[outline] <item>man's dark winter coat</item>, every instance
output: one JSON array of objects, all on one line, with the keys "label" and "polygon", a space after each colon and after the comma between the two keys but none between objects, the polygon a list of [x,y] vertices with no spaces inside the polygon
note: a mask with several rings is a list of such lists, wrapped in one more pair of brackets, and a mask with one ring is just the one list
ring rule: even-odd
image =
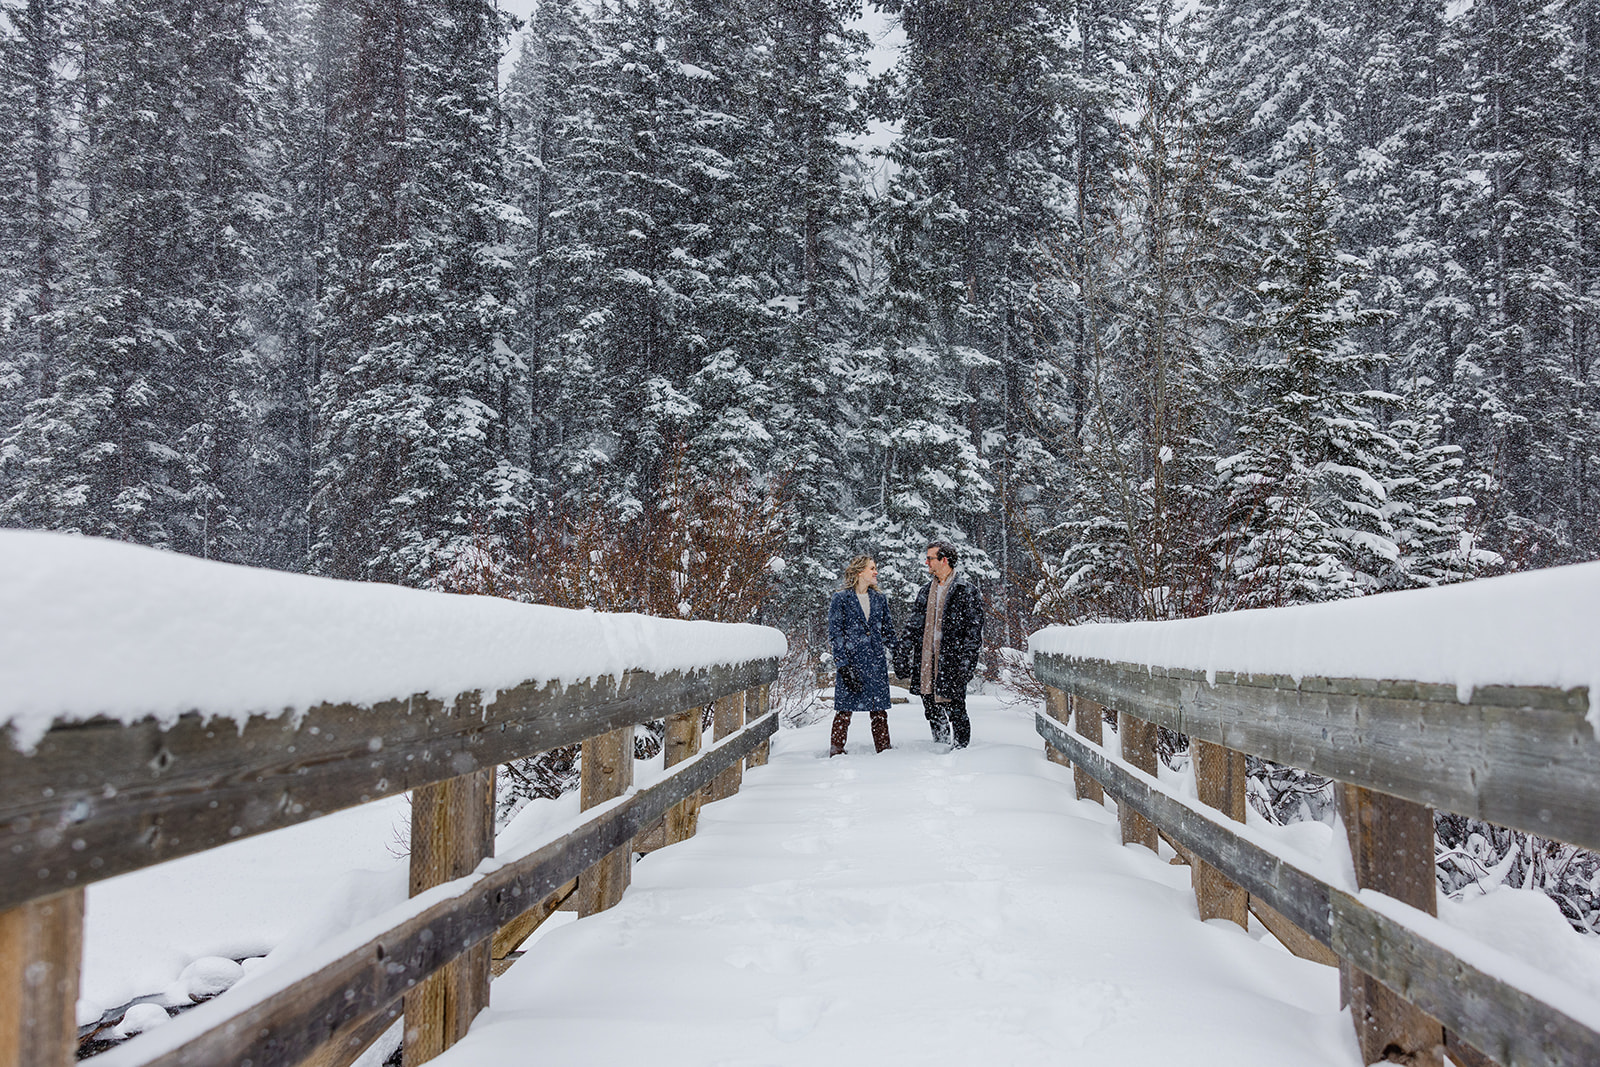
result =
[{"label": "man's dark winter coat", "polygon": [[[945,605],[939,654],[933,685],[937,694],[955,697],[963,695],[976,670],[982,641],[983,607],[978,586],[964,573],[958,571],[950,580],[954,583]],[[930,580],[920,591],[909,614],[905,630],[896,648],[896,673],[916,693],[920,684],[921,661],[929,595],[934,583]]]}]

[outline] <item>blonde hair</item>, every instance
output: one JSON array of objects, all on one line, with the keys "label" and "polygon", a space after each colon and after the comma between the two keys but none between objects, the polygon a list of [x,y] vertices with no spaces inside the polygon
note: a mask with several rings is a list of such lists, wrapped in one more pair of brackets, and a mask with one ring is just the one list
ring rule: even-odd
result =
[{"label": "blonde hair", "polygon": [[854,589],[859,575],[869,566],[876,562],[872,556],[862,555],[853,558],[845,569],[844,576],[844,588],[849,589]]}]

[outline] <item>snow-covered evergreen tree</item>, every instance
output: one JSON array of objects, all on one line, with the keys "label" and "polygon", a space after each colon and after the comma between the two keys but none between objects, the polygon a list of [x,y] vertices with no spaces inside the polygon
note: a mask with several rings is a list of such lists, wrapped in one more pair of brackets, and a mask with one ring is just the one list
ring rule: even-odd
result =
[{"label": "snow-covered evergreen tree", "polygon": [[1575,349],[1577,321],[1587,314],[1586,295],[1575,286],[1583,271],[1574,220],[1595,208],[1573,202],[1579,168],[1576,135],[1586,122],[1572,71],[1568,31],[1550,6],[1525,0],[1483,0],[1462,13],[1456,23],[1461,61],[1460,79],[1447,89],[1445,107],[1464,138],[1446,183],[1453,203],[1446,236],[1469,278],[1473,328],[1459,346],[1449,385],[1452,439],[1467,445],[1489,541],[1516,566],[1542,566],[1585,556],[1577,542],[1592,546],[1593,530],[1578,528],[1576,475],[1590,470],[1595,449],[1592,368],[1589,357]]},{"label": "snow-covered evergreen tree", "polygon": [[1474,499],[1461,492],[1462,448],[1442,442],[1442,415],[1423,406],[1424,402],[1414,391],[1403,398],[1400,417],[1392,419],[1386,428],[1399,450],[1399,461],[1386,479],[1383,518],[1399,551],[1389,572],[1380,577],[1380,590],[1445,584],[1474,577],[1501,562],[1497,555],[1480,547],[1465,523]]},{"label": "snow-covered evergreen tree", "polygon": [[0,515],[9,494],[6,487],[18,477],[17,462],[6,463],[6,433],[20,423],[25,406],[39,395],[57,360],[57,328],[52,317],[58,297],[67,230],[67,194],[61,184],[69,109],[69,14],[64,0],[10,0],[0,5],[0,141],[9,147],[0,159]]},{"label": "snow-covered evergreen tree", "polygon": [[862,323],[861,307],[871,300],[871,283],[860,259],[862,200],[857,162],[845,139],[864,130],[864,117],[849,79],[859,70],[866,38],[847,27],[856,6],[839,0],[774,0],[757,8],[764,19],[769,60],[759,69],[755,107],[759,134],[752,163],[759,167],[749,207],[767,224],[746,253],[754,257],[753,271],[763,279],[767,316],[758,342],[771,392],[769,469],[775,472],[794,511],[783,581],[785,618],[822,626],[826,599],[845,560],[856,552],[881,550],[845,544],[840,520],[855,492],[845,473],[865,446],[848,409],[855,387],[840,372],[857,364],[852,356]]},{"label": "snow-covered evergreen tree", "polygon": [[1068,4],[1008,3],[974,6],[936,0],[906,0],[885,8],[898,14],[908,41],[897,74],[897,102],[889,113],[901,121],[901,135],[891,160],[899,169],[880,208],[881,220],[892,234],[892,295],[902,303],[897,323],[915,324],[960,393],[966,395],[963,430],[990,471],[999,506],[951,519],[1000,571],[1013,569],[1012,525],[1008,514],[1033,479],[1014,459],[1035,450],[1033,427],[1022,417],[1035,368],[1059,334],[1058,312],[1046,302],[1040,280],[1050,269],[1053,239],[1067,228],[1071,216],[1062,171],[1071,149],[1061,105]]},{"label": "snow-covered evergreen tree", "polygon": [[1338,251],[1331,225],[1328,186],[1319,179],[1314,155],[1307,161],[1300,195],[1270,214],[1256,307],[1247,321],[1248,335],[1258,346],[1247,368],[1255,386],[1245,393],[1237,431],[1240,449],[1216,465],[1226,497],[1226,532],[1219,549],[1233,587],[1225,603],[1238,607],[1280,606],[1353,596],[1375,587],[1400,554],[1384,511],[1387,498],[1384,482],[1399,462],[1399,447],[1377,424],[1373,405],[1392,399],[1365,386],[1381,355],[1358,349],[1346,338],[1352,327],[1373,316],[1361,308],[1351,275],[1355,265]]},{"label": "snow-covered evergreen tree", "polygon": [[1079,350],[1063,356],[1082,377],[1083,411],[1072,449],[1062,449],[1067,476],[1033,524],[1043,574],[1034,589],[1040,613],[1065,620],[1167,618],[1204,614],[1212,605],[1214,567],[1209,554],[1216,509],[1210,500],[1217,440],[1223,430],[1223,386],[1217,343],[1225,300],[1243,267],[1244,236],[1216,126],[1194,106],[1194,88],[1201,73],[1195,42],[1173,18],[1168,4],[1135,26],[1126,66],[1143,84],[1118,150],[1121,163],[1114,185],[1119,211],[1085,233],[1071,289],[1095,330],[1087,358]]},{"label": "snow-covered evergreen tree", "polygon": [[501,22],[492,4],[463,0],[423,8],[404,0],[351,0],[347,8],[355,42],[353,53],[327,90],[334,184],[332,266],[321,304],[323,359],[317,395],[319,429],[314,479],[315,567],[328,574],[417,584],[432,580],[476,534],[520,514],[526,497],[525,471],[508,460],[506,411],[518,363],[502,337],[508,326],[511,270],[501,227],[518,221],[504,201],[499,175],[499,125],[495,81]]},{"label": "snow-covered evergreen tree", "polygon": [[250,558],[246,511],[248,452],[240,447],[250,392],[249,333],[237,295],[251,280],[252,197],[257,187],[247,147],[256,131],[248,80],[254,63],[253,4],[203,10],[177,0],[143,0],[95,12],[81,22],[80,115],[84,141],[73,175],[84,196],[84,223],[65,266],[61,298],[52,316],[61,353],[43,395],[31,404],[7,451],[19,474],[5,508],[14,522],[112,536],[228,560]]}]

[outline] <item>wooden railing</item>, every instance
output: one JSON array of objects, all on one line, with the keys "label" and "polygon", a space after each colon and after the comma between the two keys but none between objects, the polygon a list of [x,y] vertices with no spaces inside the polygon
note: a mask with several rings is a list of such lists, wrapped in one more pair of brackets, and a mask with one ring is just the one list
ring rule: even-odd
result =
[{"label": "wooden railing", "polygon": [[[421,1063],[458,1040],[487,999],[490,978],[528,934],[564,902],[584,915],[611,907],[627,885],[632,855],[692,836],[701,803],[737,792],[743,766],[763,763],[777,721],[767,699],[779,662],[772,658],[667,674],[632,671],[571,686],[529,682],[484,703],[476,691],[446,701],[420,695],[367,707],[324,704],[299,717],[253,717],[241,727],[192,712],[166,728],[154,721],[56,724],[29,754],[0,745],[0,1067],[61,1067],[74,1061],[85,884],[405,791],[412,792],[411,906],[400,910],[387,930],[357,943],[331,945],[312,965],[238,989],[93,1059],[106,1065],[347,1065],[405,1014],[404,1062]],[[581,741],[581,804],[594,814],[565,834],[526,854],[494,857],[493,804],[496,765]],[[631,796],[635,725],[665,718],[667,776]],[[703,707],[714,704],[713,746],[701,752]]]},{"label": "wooden railing", "polygon": [[[1590,849],[1600,849],[1600,746],[1587,716],[1587,689],[1481,686],[1463,703],[1455,686],[1365,679],[1307,678],[1203,672],[1036,651],[1033,670],[1048,688],[1047,712],[1036,721],[1053,759],[1072,765],[1079,797],[1116,799],[1123,840],[1156,847],[1159,833],[1190,863],[1200,916],[1247,923],[1247,907],[1296,954],[1338,965],[1366,1064],[1387,1059],[1439,1066],[1446,1051],[1462,1067],[1494,1062],[1510,1067],[1600,1065],[1600,1006],[1581,993],[1556,1004],[1541,998],[1529,969],[1437,921],[1433,807],[1446,809]],[[1245,753],[1335,778],[1358,887],[1320,876],[1267,834],[1245,826]],[[1166,788],[1156,778],[1157,725],[1188,735],[1199,803]],[[1114,711],[1121,757],[1102,747],[1102,718]]]}]

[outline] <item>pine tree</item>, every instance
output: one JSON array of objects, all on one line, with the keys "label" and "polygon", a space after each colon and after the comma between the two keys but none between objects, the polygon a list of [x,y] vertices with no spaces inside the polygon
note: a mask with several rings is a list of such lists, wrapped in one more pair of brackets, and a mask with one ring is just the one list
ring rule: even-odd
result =
[{"label": "pine tree", "polygon": [[1234,584],[1229,606],[1279,606],[1355,596],[1375,586],[1399,556],[1385,513],[1385,481],[1399,461],[1398,446],[1376,423],[1373,405],[1393,398],[1364,387],[1381,356],[1355,348],[1346,338],[1352,327],[1373,317],[1361,307],[1350,275],[1355,264],[1338,254],[1330,216],[1328,186],[1319,180],[1314,153],[1306,162],[1301,196],[1271,214],[1258,303],[1248,328],[1259,347],[1248,372],[1256,382],[1238,424],[1239,451],[1217,463],[1226,495],[1227,532],[1220,549]]},{"label": "pine tree", "polygon": [[835,0],[775,0],[757,7],[767,58],[756,71],[755,128],[759,135],[741,169],[752,215],[764,223],[747,247],[752,275],[761,279],[766,314],[756,344],[771,391],[770,452],[762,461],[779,477],[796,516],[786,553],[784,619],[791,624],[822,625],[825,592],[833,585],[842,560],[855,553],[843,542],[840,522],[851,491],[844,471],[865,446],[843,407],[851,402],[841,370],[851,364],[869,279],[859,273],[861,193],[857,162],[844,140],[863,131],[865,118],[849,80],[859,69],[866,38],[847,27],[855,6]]},{"label": "pine tree", "polygon": [[1444,233],[1468,280],[1472,330],[1458,345],[1448,387],[1451,438],[1467,447],[1475,471],[1471,479],[1489,542],[1515,566],[1538,566],[1583,557],[1575,542],[1592,538],[1592,531],[1576,532],[1574,473],[1588,468],[1593,439],[1585,357],[1574,350],[1574,324],[1583,315],[1584,299],[1573,283],[1581,274],[1581,254],[1574,238],[1572,192],[1579,167],[1573,134],[1581,125],[1565,30],[1549,7],[1521,0],[1484,0],[1463,13],[1454,26],[1459,39],[1460,77],[1446,89],[1445,108],[1464,138],[1445,181],[1451,202]]},{"label": "pine tree", "polygon": [[57,304],[67,232],[66,195],[61,186],[69,108],[69,84],[63,70],[69,62],[68,11],[62,0],[12,0],[0,5],[0,140],[10,148],[0,159],[0,515],[4,515],[7,486],[21,474],[6,461],[8,432],[21,422],[25,406],[40,395],[59,358],[53,313]]},{"label": "pine tree", "polygon": [[448,567],[480,528],[493,530],[521,511],[526,494],[524,470],[509,461],[505,413],[518,364],[502,337],[508,324],[510,265],[503,254],[501,224],[514,221],[500,188],[495,59],[502,26],[490,4],[464,0],[424,12],[404,0],[355,0],[347,10],[356,32],[352,61],[329,90],[337,213],[334,262],[322,303],[324,358],[317,394],[319,429],[315,478],[316,567],[339,576],[424,584]]},{"label": "pine tree", "polygon": [[1383,518],[1399,551],[1390,571],[1380,578],[1379,589],[1431,586],[1466,580],[1502,563],[1498,555],[1478,546],[1466,523],[1474,499],[1462,493],[1459,474],[1464,464],[1461,447],[1442,443],[1442,416],[1424,407],[1424,402],[1414,391],[1403,398],[1402,414],[1385,427],[1399,449],[1399,462],[1385,481]]},{"label": "pine tree", "polygon": [[524,411],[512,423],[518,438],[512,445],[544,494],[565,478],[565,466],[576,461],[581,470],[591,465],[582,455],[587,442],[569,450],[569,443],[585,437],[564,414],[598,413],[601,425],[610,399],[601,382],[580,363],[569,363],[580,318],[565,288],[585,260],[574,253],[569,211],[584,176],[567,158],[585,118],[584,74],[594,56],[593,28],[578,5],[567,3],[540,3],[522,39],[522,48],[505,88],[505,111],[508,134],[507,190],[527,222],[513,237],[520,267],[511,344],[527,365],[517,397]]},{"label": "pine tree", "polygon": [[1087,358],[1073,351],[1070,374],[1082,373],[1082,423],[1061,459],[1068,473],[1052,500],[1053,523],[1035,537],[1042,575],[1035,587],[1037,611],[1065,621],[1186,617],[1211,611],[1214,586],[1210,546],[1216,527],[1211,483],[1218,439],[1223,431],[1223,369],[1215,353],[1224,304],[1243,266],[1241,216],[1216,125],[1194,107],[1194,87],[1202,73],[1195,44],[1166,5],[1158,5],[1134,37],[1126,68],[1144,84],[1132,120],[1123,131],[1114,185],[1119,211],[1085,233],[1071,282],[1078,303],[1096,329]]},{"label": "pine tree", "polygon": [[[1001,506],[955,520],[999,568],[1012,569],[1011,525],[1005,515],[1030,488],[1013,459],[1038,447],[1029,426],[1019,419],[1037,365],[1056,341],[1060,323],[1038,284],[1051,262],[1048,238],[1065,231],[1070,219],[1061,170],[1070,150],[1060,104],[1067,5],[1026,3],[975,5],[935,0],[911,0],[885,8],[899,14],[909,43],[898,73],[900,101],[892,113],[903,126],[894,162],[906,172],[883,204],[884,224],[892,228],[902,275],[890,284],[913,301],[922,341],[947,355],[943,363],[967,401],[964,430],[994,478]],[[929,203],[911,204],[912,195]]]},{"label": "pine tree", "polygon": [[141,0],[86,15],[81,73],[83,142],[74,178],[85,194],[85,223],[64,270],[63,298],[47,323],[58,324],[59,361],[51,382],[12,438],[11,452],[22,471],[6,510],[21,523],[112,536],[208,556],[248,558],[241,475],[249,460],[236,448],[248,393],[247,334],[236,295],[251,276],[249,203],[255,182],[245,148],[253,134],[247,79],[252,68],[249,4],[199,8],[179,0]]}]

